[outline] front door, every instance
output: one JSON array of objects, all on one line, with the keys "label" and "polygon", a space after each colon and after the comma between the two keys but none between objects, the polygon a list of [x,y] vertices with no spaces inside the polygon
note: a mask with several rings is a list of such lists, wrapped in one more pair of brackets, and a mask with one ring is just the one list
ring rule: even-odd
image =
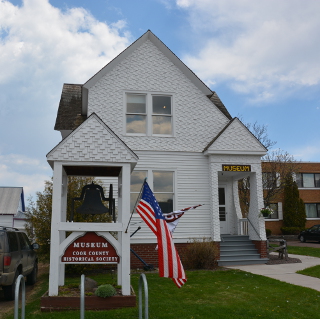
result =
[{"label": "front door", "polygon": [[220,229],[220,234],[227,234],[229,233],[228,220],[228,215],[226,207],[226,187],[219,187],[219,211]]}]

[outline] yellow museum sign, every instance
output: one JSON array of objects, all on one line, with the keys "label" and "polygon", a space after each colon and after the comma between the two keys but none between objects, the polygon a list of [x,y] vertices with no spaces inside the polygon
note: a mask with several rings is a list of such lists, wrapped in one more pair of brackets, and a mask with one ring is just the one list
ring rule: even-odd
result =
[{"label": "yellow museum sign", "polygon": [[239,172],[251,172],[251,165],[222,165],[222,171]]}]

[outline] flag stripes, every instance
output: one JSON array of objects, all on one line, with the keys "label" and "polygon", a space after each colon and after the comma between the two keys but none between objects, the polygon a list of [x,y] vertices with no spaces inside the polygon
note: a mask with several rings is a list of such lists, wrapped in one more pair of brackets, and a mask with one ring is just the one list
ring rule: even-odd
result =
[{"label": "flag stripes", "polygon": [[142,199],[141,199],[139,203],[136,208],[137,211],[141,217],[152,231],[153,231],[156,236],[157,234],[157,230],[156,221],[154,213],[150,204]]},{"label": "flag stripes", "polygon": [[141,198],[136,208],[137,212],[155,234],[157,237],[158,247],[158,251],[159,273],[160,277],[167,277],[172,279],[179,289],[187,280],[185,273],[178,253],[174,245],[171,234],[164,216],[163,215],[160,207],[146,181],[143,185],[143,189]]}]

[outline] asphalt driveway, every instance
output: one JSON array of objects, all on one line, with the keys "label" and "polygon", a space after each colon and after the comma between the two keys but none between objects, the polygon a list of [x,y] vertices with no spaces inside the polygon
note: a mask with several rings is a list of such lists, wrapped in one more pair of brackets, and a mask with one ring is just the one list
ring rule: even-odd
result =
[{"label": "asphalt driveway", "polygon": [[298,241],[287,241],[287,245],[289,246],[306,247],[320,248],[320,242],[316,241],[313,241],[302,243],[301,242],[297,240]]}]

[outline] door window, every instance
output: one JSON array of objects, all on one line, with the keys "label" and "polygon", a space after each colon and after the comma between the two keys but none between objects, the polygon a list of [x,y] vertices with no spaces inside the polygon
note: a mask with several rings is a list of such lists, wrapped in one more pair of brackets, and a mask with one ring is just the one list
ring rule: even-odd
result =
[{"label": "door window", "polygon": [[226,215],[225,198],[225,188],[219,188],[219,220],[222,221],[226,221]]}]

